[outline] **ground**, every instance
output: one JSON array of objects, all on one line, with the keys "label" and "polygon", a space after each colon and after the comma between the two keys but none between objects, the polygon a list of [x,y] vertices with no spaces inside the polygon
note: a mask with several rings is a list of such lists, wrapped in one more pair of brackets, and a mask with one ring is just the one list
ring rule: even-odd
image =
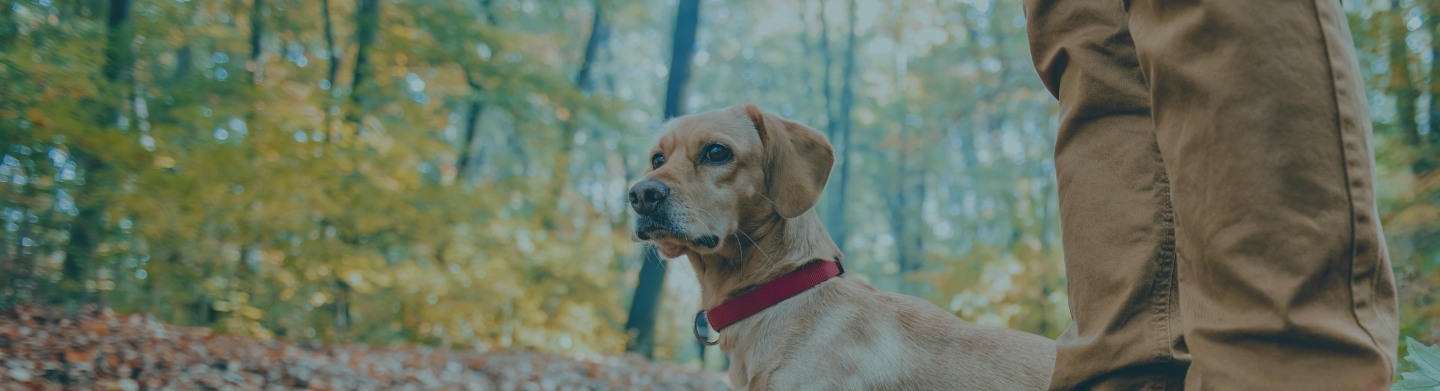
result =
[{"label": "ground", "polygon": [[534,352],[484,352],[422,348],[392,349],[357,345],[335,346],[304,346],[237,336],[216,335],[207,329],[166,325],[144,315],[117,315],[107,310],[89,310],[73,314],[37,307],[23,306],[0,313],[0,390],[94,389],[105,390],[268,390],[277,389],[356,390],[609,390],[613,389],[706,390],[727,388],[721,374],[631,358],[581,360]]}]

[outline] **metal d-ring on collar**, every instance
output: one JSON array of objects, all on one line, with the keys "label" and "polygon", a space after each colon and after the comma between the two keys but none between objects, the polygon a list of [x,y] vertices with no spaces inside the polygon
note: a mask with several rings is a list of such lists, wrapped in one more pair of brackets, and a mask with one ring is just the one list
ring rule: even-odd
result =
[{"label": "metal d-ring on collar", "polygon": [[[712,329],[708,320],[705,310],[699,310],[696,315],[693,326],[693,334],[697,341],[707,346],[713,346],[719,344],[719,332]],[[714,334],[715,338],[712,342],[704,337]]]}]

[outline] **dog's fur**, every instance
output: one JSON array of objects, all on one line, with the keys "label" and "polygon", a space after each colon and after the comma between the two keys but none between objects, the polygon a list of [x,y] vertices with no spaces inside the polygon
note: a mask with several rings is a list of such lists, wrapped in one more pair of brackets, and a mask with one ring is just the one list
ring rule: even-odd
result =
[{"label": "dog's fur", "polygon": [[[666,162],[649,170],[641,180],[655,180],[669,187],[670,194],[654,211],[640,216],[635,239],[653,241],[665,257],[687,256],[700,278],[703,308],[710,308],[814,260],[836,260],[842,256],[812,209],[826,183],[834,160],[831,147],[819,131],[760,110],[751,104],[675,118],[662,125],[662,135],[649,156],[663,154]],[[730,378],[733,388],[754,390],[845,389],[966,390],[1041,390],[1047,388],[1056,353],[1053,341],[1028,333],[967,323],[928,302],[912,297],[878,291],[865,282],[840,276],[723,329],[719,346],[731,356]],[[725,163],[702,162],[701,156],[710,144],[719,144],[732,150],[734,158]]]}]

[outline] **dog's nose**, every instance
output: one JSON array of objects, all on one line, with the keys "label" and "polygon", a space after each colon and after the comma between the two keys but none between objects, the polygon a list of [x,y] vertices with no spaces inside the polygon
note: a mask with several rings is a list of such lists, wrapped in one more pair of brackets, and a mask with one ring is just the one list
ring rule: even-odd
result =
[{"label": "dog's nose", "polygon": [[670,193],[670,188],[661,182],[654,180],[645,180],[638,183],[632,187],[628,195],[628,199],[635,212],[641,215],[647,215],[651,213],[667,198]]}]

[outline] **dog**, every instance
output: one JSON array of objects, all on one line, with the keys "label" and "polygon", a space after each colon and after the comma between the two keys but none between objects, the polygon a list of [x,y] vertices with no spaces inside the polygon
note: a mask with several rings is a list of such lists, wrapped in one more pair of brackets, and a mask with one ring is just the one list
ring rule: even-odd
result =
[{"label": "dog", "polygon": [[[841,254],[813,211],[834,165],[833,150],[821,132],[748,104],[675,118],[661,125],[660,136],[649,155],[649,169],[627,194],[632,208],[638,216],[632,240],[652,242],[667,259],[686,255],[698,275],[705,310],[697,315],[697,340],[717,345],[731,357],[728,375],[733,388],[753,390],[849,390],[872,389],[933,390],[1043,390],[1048,386],[1055,359],[1055,342],[1043,337],[1014,330],[970,324],[919,298],[878,291],[863,281],[842,276]],[[718,341],[702,339],[703,319],[719,331]]]}]

